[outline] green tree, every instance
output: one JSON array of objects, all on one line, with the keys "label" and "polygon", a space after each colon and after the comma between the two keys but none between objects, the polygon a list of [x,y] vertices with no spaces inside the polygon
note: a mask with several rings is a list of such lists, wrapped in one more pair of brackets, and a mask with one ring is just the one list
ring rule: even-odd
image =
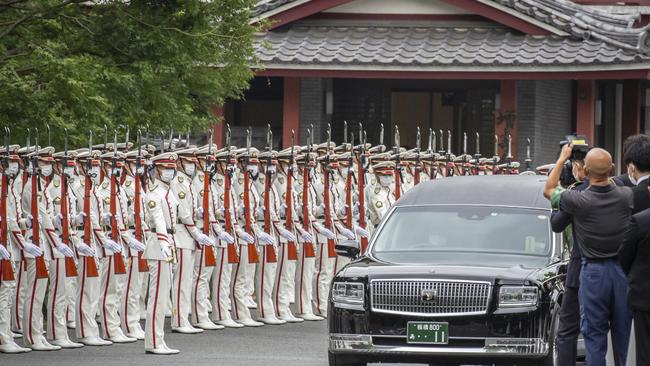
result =
[{"label": "green tree", "polygon": [[[53,146],[62,146],[64,127],[69,131],[70,146],[85,146],[89,129],[93,129],[96,141],[103,140],[104,125],[108,125],[111,142],[114,129],[128,125],[135,140],[135,129],[149,127],[152,134],[173,128],[177,131],[204,131],[216,121],[211,109],[228,98],[239,98],[253,75],[250,66],[253,59],[253,37],[256,27],[249,24],[250,10],[256,0],[0,0],[0,125],[12,128],[12,143],[25,144],[27,129],[39,128],[42,146],[46,144],[45,125],[51,124]],[[121,128],[120,141],[125,135]]]}]

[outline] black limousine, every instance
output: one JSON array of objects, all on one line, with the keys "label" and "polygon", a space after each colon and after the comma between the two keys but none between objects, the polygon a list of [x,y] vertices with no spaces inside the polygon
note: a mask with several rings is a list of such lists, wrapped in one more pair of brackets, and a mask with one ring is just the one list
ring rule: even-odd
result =
[{"label": "black limousine", "polygon": [[329,337],[329,365],[365,365],[369,362],[415,362],[433,365],[482,364],[532,365],[555,365],[553,343],[563,291],[563,284],[569,252],[569,243],[563,243],[562,235],[554,234],[550,227],[550,204],[542,195],[545,176],[473,176],[440,179],[418,185],[402,197],[386,215],[372,237],[367,254],[358,258],[359,246],[354,240],[337,244],[337,253],[356,258],[333,278],[329,301],[328,319]]}]

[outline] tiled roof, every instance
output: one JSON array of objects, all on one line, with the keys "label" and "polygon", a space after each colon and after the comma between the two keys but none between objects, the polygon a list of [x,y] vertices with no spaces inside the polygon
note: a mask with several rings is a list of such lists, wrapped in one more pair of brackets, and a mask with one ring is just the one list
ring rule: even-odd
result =
[{"label": "tiled roof", "polygon": [[256,4],[252,11],[252,17],[256,17],[264,13],[275,9],[283,5],[296,1],[297,0],[259,0]]},{"label": "tiled roof", "polygon": [[363,69],[396,67],[400,70],[435,71],[451,67],[460,68],[480,67],[484,70],[507,67],[513,71],[524,68],[528,70],[570,66],[585,67],[603,65],[617,65],[644,64],[646,69],[650,63],[650,58],[635,52],[630,52],[593,38],[584,40],[572,37],[523,35],[498,28],[449,28],[414,26],[333,26],[294,24],[267,33],[259,37],[256,46],[257,57],[267,68],[300,67],[318,68],[343,66]]}]

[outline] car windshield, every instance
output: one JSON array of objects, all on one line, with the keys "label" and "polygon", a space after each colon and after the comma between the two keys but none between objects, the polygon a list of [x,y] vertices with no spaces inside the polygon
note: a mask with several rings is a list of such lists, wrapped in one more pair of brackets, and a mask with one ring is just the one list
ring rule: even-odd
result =
[{"label": "car windshield", "polygon": [[460,205],[431,205],[433,206],[399,207],[394,210],[377,236],[372,247],[372,253],[377,259],[395,263],[439,264],[460,265],[483,265],[514,266],[518,265],[538,267],[547,262],[552,252],[552,238],[550,233],[549,212],[545,210],[507,207]]}]

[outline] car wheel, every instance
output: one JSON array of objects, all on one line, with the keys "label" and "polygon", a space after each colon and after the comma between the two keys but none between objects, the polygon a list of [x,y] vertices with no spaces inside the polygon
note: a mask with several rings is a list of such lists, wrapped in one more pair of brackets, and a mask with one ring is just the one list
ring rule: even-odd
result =
[{"label": "car wheel", "polygon": [[549,350],[548,355],[544,359],[539,362],[539,366],[553,366],[558,365],[558,358],[557,351],[555,345],[555,337],[559,328],[560,306],[558,305],[554,310],[552,314],[551,326],[551,330],[549,334]]},{"label": "car wheel", "polygon": [[367,366],[367,362],[364,361],[357,356],[353,355],[343,355],[335,354],[331,352],[328,352],[328,356],[329,366]]}]

